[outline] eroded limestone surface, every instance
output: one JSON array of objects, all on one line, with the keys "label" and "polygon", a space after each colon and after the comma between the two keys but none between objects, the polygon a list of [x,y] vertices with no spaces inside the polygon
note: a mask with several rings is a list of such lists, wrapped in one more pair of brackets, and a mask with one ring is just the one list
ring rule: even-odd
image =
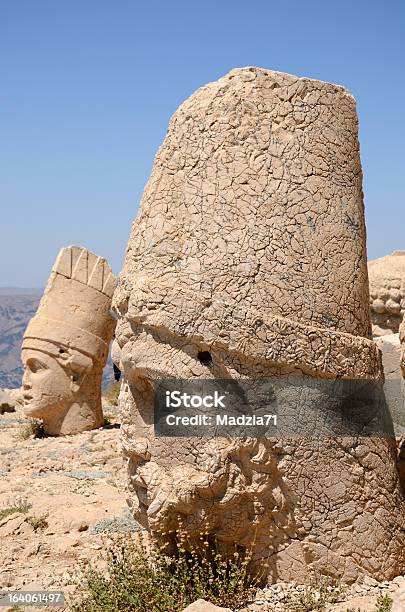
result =
[{"label": "eroded limestone surface", "polygon": [[393,333],[397,333],[405,311],[405,251],[395,251],[391,254],[369,262],[368,268],[370,287],[370,301],[371,315],[373,326],[373,335],[378,336]]},{"label": "eroded limestone surface", "polygon": [[[270,579],[308,581],[315,571],[351,582],[364,573],[380,579],[393,577],[404,568],[404,506],[398,476],[395,440],[390,438],[256,439],[155,437],[153,426],[153,385],[158,378],[203,379],[249,379],[301,377],[306,378],[381,380],[381,357],[371,337],[363,201],[355,103],[351,94],[339,86],[257,68],[238,69],[198,90],[174,113],[165,139],[159,150],[130,237],[114,305],[120,316],[113,355],[125,377],[120,396],[123,447],[128,461],[128,497],[134,516],[158,538],[167,538],[170,531],[177,530],[191,541],[206,531],[217,536],[224,548],[230,545],[253,547],[258,567],[265,568]],[[296,416],[306,418],[304,404]]]},{"label": "eroded limestone surface", "polygon": [[36,314],[30,321],[24,334],[22,349],[22,359],[25,370],[23,380],[25,411],[26,416],[42,419],[45,431],[52,435],[65,435],[99,427],[104,423],[101,405],[101,377],[108,355],[109,345],[115,329],[115,322],[110,313],[112,294],[117,283],[106,261],[82,247],[70,246],[62,249],[58,255]]}]

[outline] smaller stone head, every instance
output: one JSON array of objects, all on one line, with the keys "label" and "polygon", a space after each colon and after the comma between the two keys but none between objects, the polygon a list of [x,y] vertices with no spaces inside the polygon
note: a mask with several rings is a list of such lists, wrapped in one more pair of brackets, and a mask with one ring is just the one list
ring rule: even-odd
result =
[{"label": "smaller stone head", "polygon": [[393,333],[398,333],[399,329],[405,310],[405,251],[395,251],[391,254],[378,259],[368,262],[368,268],[370,291],[370,305],[374,336],[381,336]]},{"label": "smaller stone head", "polygon": [[58,256],[36,314],[27,326],[22,347],[24,402],[26,416],[38,418],[43,421],[45,431],[51,435],[65,435],[96,428],[102,425],[103,419],[101,404],[101,377],[108,355],[109,345],[115,329],[115,322],[110,313],[111,297],[117,282],[105,260],[81,247],[70,246],[62,249]]}]

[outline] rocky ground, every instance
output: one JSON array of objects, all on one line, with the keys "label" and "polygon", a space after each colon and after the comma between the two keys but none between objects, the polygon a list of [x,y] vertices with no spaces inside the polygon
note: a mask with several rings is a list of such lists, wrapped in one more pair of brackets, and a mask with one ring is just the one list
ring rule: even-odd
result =
[{"label": "rocky ground", "polygon": [[67,594],[74,590],[73,581],[79,562],[95,558],[118,534],[138,528],[127,513],[125,498],[120,489],[123,465],[118,447],[119,426],[114,415],[110,415],[111,423],[102,429],[67,437],[36,439],[22,439],[28,423],[17,412],[0,414],[0,590],[62,590]]},{"label": "rocky ground", "polygon": [[[395,599],[396,595],[405,588],[405,577],[401,576],[391,582],[387,581],[380,583],[370,578],[365,578],[364,582],[347,587],[340,586],[334,587],[325,585],[308,587],[297,585],[293,583],[281,583],[259,590],[256,596],[256,601],[239,612],[308,612],[324,610],[326,612],[389,612],[390,608],[387,602]],[[321,602],[325,603],[321,607]]]},{"label": "rocky ground", "polygon": [[[105,428],[68,437],[36,439],[32,437],[24,438],[27,432],[27,422],[18,411],[0,415],[0,591],[29,590],[62,590],[69,598],[74,593],[79,564],[97,561],[100,566],[104,564],[103,553],[120,534],[139,529],[137,525],[129,516],[122,487],[125,476],[119,449],[119,425],[114,407],[109,406],[104,410],[110,422]],[[310,602],[325,598],[325,593],[315,587],[309,591],[294,584],[278,584],[258,591],[255,601],[245,608],[245,612],[283,612],[288,610],[311,611]],[[325,606],[325,610],[336,612],[375,612],[380,609],[376,605],[379,596],[387,594],[392,598],[400,586],[405,588],[405,578],[400,577],[391,582],[379,583],[367,578],[362,585],[355,585],[346,591],[339,589],[339,602]],[[31,612],[45,609],[31,606],[17,608]]]}]

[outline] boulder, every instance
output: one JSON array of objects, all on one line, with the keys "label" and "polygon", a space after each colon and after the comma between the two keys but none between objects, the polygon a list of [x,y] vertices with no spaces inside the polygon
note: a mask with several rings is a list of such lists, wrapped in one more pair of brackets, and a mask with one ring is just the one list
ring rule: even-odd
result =
[{"label": "boulder", "polygon": [[0,414],[2,414],[6,412],[15,412],[17,403],[10,395],[6,390],[0,389]]},{"label": "boulder", "polygon": [[182,612],[232,612],[232,610],[228,608],[219,607],[203,599],[199,599],[188,606]]}]

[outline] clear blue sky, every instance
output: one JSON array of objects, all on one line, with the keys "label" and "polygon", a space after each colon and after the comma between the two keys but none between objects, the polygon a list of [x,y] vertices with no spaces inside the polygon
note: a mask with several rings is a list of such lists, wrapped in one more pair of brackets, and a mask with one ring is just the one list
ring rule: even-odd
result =
[{"label": "clear blue sky", "polygon": [[83,245],[106,257],[118,273],[128,236],[157,147],[163,139],[169,118],[179,104],[198,87],[221,76],[234,67],[254,65],[342,84],[357,97],[370,259],[405,247],[404,183],[405,101],[404,56],[405,3],[400,0],[307,0],[283,2],[279,0],[186,0],[0,0],[0,199],[1,205],[0,286],[43,286],[59,247],[70,244]]}]

